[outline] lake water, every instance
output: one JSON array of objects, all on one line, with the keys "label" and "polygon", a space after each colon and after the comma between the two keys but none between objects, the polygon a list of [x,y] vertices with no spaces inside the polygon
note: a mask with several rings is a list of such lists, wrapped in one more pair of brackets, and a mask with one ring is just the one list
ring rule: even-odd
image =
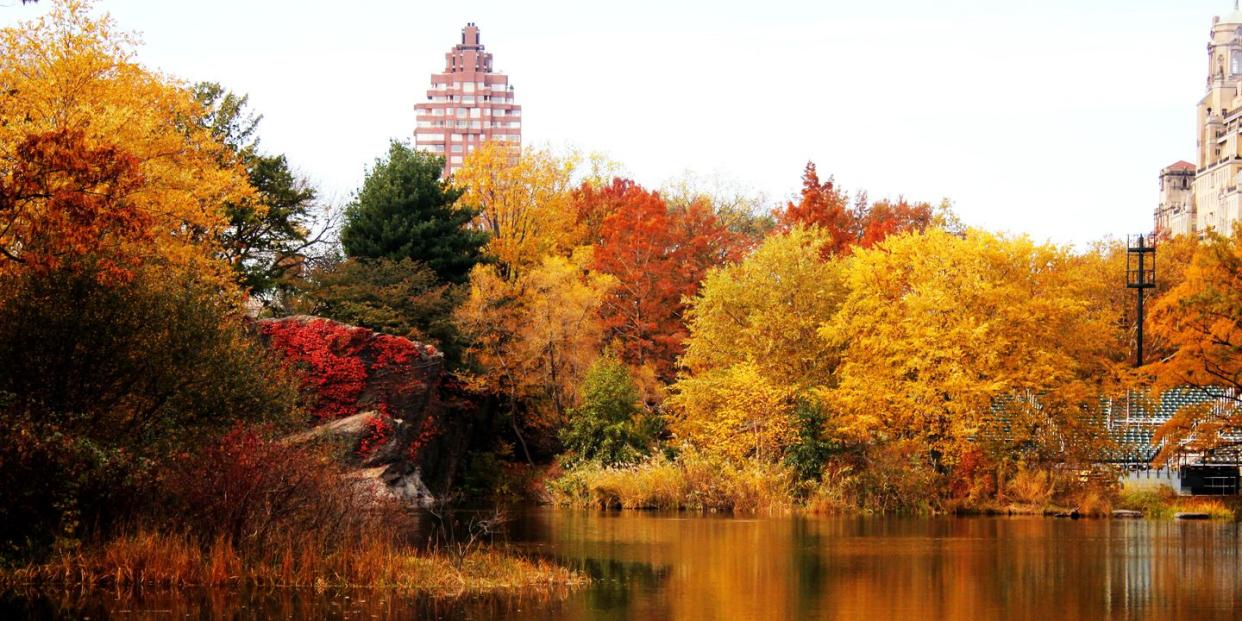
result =
[{"label": "lake water", "polygon": [[1237,523],[1019,518],[816,518],[787,516],[755,519],[678,514],[608,513],[541,510],[517,514],[507,528],[510,546],[581,569],[592,577],[592,585],[573,592],[533,596],[465,598],[399,597],[381,589],[317,594],[305,591],[245,592],[197,591],[175,593],[114,594],[30,593],[0,597],[0,618],[184,619],[231,618],[440,619],[619,620],[806,619],[917,621],[924,619],[1093,620],[1106,619],[1197,620],[1242,619],[1242,541]]}]

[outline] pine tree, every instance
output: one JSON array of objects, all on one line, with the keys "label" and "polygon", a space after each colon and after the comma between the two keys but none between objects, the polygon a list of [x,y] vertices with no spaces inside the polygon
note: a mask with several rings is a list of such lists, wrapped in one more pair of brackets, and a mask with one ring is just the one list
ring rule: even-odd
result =
[{"label": "pine tree", "polygon": [[407,145],[393,141],[386,158],[380,158],[369,172],[355,200],[347,208],[340,238],[347,256],[374,259],[384,258],[396,260],[407,258],[425,263],[444,281],[455,283],[465,282],[470,269],[483,259],[481,249],[487,241],[486,233],[466,228],[476,212],[453,205],[462,191],[451,188],[439,178],[443,165],[442,158],[413,150]]}]

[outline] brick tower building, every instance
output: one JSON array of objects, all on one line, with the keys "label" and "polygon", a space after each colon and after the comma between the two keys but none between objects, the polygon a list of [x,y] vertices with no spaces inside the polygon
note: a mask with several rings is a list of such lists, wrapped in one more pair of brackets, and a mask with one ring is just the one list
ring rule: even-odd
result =
[{"label": "brick tower building", "polygon": [[477,26],[469,22],[462,30],[461,42],[446,53],[446,64],[442,73],[432,74],[426,102],[416,104],[417,126],[415,133],[415,148],[432,152],[445,158],[444,178],[461,166],[464,156],[486,140],[503,141],[520,147],[521,133],[521,107],[514,104],[513,88],[505,74],[492,71],[492,54],[484,51]]}]

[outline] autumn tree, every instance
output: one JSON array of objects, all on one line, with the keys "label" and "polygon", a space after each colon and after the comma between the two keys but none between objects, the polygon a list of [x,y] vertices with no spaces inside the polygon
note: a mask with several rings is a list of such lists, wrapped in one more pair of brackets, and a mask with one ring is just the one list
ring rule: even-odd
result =
[{"label": "autumn tree", "polygon": [[[796,397],[809,404],[811,391],[833,385],[839,350],[818,337],[819,328],[832,319],[845,297],[844,271],[839,261],[823,259],[822,248],[831,241],[821,229],[797,226],[787,233],[772,236],[742,261],[710,270],[699,293],[692,299],[686,314],[689,336],[681,363],[687,371],[671,388],[675,396],[670,403],[674,434],[702,449],[736,456],[760,455],[775,462],[798,433],[813,439],[829,431],[828,420],[818,429],[800,430],[796,414],[806,418],[807,407],[794,408]],[[743,395],[753,389],[756,399],[730,399],[728,411],[717,408],[727,395]],[[808,440],[801,464],[811,461],[806,455],[818,452],[818,445]]]},{"label": "autumn tree", "polygon": [[0,179],[0,261],[7,260],[41,273],[50,272],[63,266],[82,270],[89,263],[98,270],[99,276],[108,280],[127,279],[142,257],[151,253],[148,247],[154,233],[148,229],[150,218],[129,198],[143,183],[136,158],[113,146],[90,146],[83,132],[66,129],[28,136],[16,149],[16,161],[7,175]]},{"label": "autumn tree", "polygon": [[753,364],[769,379],[802,390],[830,384],[839,354],[817,337],[819,327],[832,319],[845,297],[844,271],[840,262],[822,259],[821,249],[831,241],[821,229],[798,227],[785,234],[772,236],[742,261],[710,270],[699,292],[691,301],[686,313],[689,336],[682,364],[692,375],[745,362]]},{"label": "autumn tree", "polygon": [[784,230],[799,225],[806,227],[815,226],[824,231],[831,241],[825,249],[827,255],[840,255],[853,243],[855,226],[848,202],[849,196],[837,187],[833,178],[821,182],[814,162],[808,162],[804,170],[798,203],[788,202],[783,210],[777,214],[778,225]]},{"label": "autumn tree", "polygon": [[506,278],[496,266],[478,266],[470,276],[470,294],[456,314],[457,325],[471,345],[467,357],[477,370],[465,373],[470,385],[480,392],[501,396],[508,410],[511,425],[528,461],[531,455],[524,436],[526,429],[546,434],[564,423],[568,409],[575,404],[577,387],[601,348],[602,328],[598,316],[605,292],[613,285],[613,278],[588,271],[590,253],[582,250],[569,259],[548,255],[538,267],[524,272],[518,279]]},{"label": "autumn tree", "polygon": [[776,221],[769,207],[767,197],[740,184],[736,180],[718,175],[702,175],[689,171],[681,176],[664,184],[659,191],[673,210],[683,208],[697,202],[706,203],[720,222],[731,232],[739,236],[747,249],[757,246],[776,227]]},{"label": "autumn tree", "polygon": [[1236,442],[1236,435],[1242,428],[1242,225],[1236,225],[1230,237],[1213,233],[1197,248],[1181,282],[1158,300],[1151,312],[1151,333],[1163,340],[1172,353],[1151,367],[1159,388],[1189,387],[1212,398],[1207,404],[1185,407],[1160,428],[1158,437],[1166,441],[1160,458],[1167,459],[1182,449],[1210,451]]},{"label": "autumn tree", "polygon": [[474,228],[488,233],[487,253],[496,260],[503,276],[511,280],[519,278],[524,270],[537,268],[545,257],[552,255],[567,256],[579,240],[575,225],[575,216],[570,199],[574,172],[578,165],[578,157],[560,158],[545,150],[526,149],[519,154],[509,145],[498,142],[486,142],[466,156],[463,166],[455,172],[452,181],[460,195],[460,204],[477,214],[473,221]]},{"label": "autumn tree", "polygon": [[366,259],[410,259],[428,265],[444,282],[464,283],[472,267],[483,259],[482,250],[487,241],[487,234],[467,227],[475,213],[455,205],[461,191],[451,187],[439,178],[443,168],[443,159],[415,149],[393,140],[386,156],[377,160],[369,171],[354,201],[347,206],[340,239],[347,256]]},{"label": "autumn tree", "polygon": [[[10,257],[0,261],[0,270],[11,271],[34,237],[64,226],[54,235],[63,250],[85,251],[97,243],[87,241],[104,232],[101,244],[114,246],[123,234],[140,242],[133,255],[156,255],[178,267],[215,256],[215,241],[228,224],[221,205],[242,200],[254,193],[244,173],[229,163],[227,149],[195,121],[203,112],[189,91],[133,62],[133,38],[117,31],[110,17],[91,17],[89,1],[59,0],[44,17],[0,30],[0,175],[8,203],[0,208],[0,245]],[[23,189],[40,186],[52,192],[22,195]],[[51,175],[45,180],[33,179],[36,173]],[[58,215],[64,207],[76,212]]]},{"label": "autumn tree", "polygon": [[[813,162],[807,163],[802,180],[803,185],[798,203],[790,202],[777,215],[778,226],[784,231],[798,225],[819,227],[830,237],[831,243],[825,247],[825,255],[840,256],[856,246],[869,247],[889,236],[900,233],[923,231],[937,222],[937,212],[929,203],[910,203],[905,200],[869,202],[866,193],[859,193],[850,205],[850,197],[836,185],[833,178],[821,182]],[[952,217],[946,204],[941,219]]]},{"label": "autumn tree", "polygon": [[797,425],[793,416],[794,394],[788,385],[767,379],[754,363],[742,362],[725,368],[715,369],[679,380],[676,390],[670,398],[671,414],[669,428],[675,439],[688,443],[709,453],[721,455],[737,462],[745,460],[773,463],[783,459],[785,450],[797,439]]},{"label": "autumn tree", "polygon": [[883,200],[863,206],[854,214],[856,243],[863,248],[868,248],[892,235],[907,232],[917,232],[925,230],[933,224],[934,213],[930,203],[909,203],[903,197],[895,201]]},{"label": "autumn tree", "polygon": [[1124,332],[1113,307],[1100,301],[1110,283],[1095,279],[1097,255],[1077,255],[1064,248],[972,231],[964,237],[935,230],[892,237],[868,250],[856,251],[848,261],[848,293],[838,314],[821,329],[821,336],[843,352],[836,387],[821,394],[842,418],[842,429],[862,442],[913,441],[924,447],[926,461],[939,471],[950,468],[994,419],[992,407],[1003,401],[1025,407],[1029,417],[1008,419],[1015,442],[1035,441],[1044,458],[1084,462],[1095,456],[1100,430],[1092,411],[1084,406],[1117,389],[1118,366],[1123,365]]},{"label": "autumn tree", "polygon": [[600,207],[609,213],[600,221],[592,268],[616,277],[618,284],[609,295],[601,312],[609,340],[615,342],[621,359],[637,367],[648,366],[665,381],[672,378],[677,357],[681,354],[686,333],[683,318],[685,298],[693,295],[709,268],[735,259],[740,249],[737,236],[728,231],[703,203],[694,203],[672,211],[658,193],[647,191],[631,181],[617,179],[609,186],[596,192],[580,194],[580,212],[585,214]]}]

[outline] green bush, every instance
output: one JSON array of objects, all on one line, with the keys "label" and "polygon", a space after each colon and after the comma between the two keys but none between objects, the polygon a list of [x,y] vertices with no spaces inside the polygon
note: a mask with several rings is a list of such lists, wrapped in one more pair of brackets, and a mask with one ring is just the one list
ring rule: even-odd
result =
[{"label": "green bush", "polygon": [[817,482],[821,480],[825,465],[832,456],[840,450],[840,445],[827,436],[828,414],[818,402],[807,398],[799,398],[794,409],[794,417],[797,428],[797,440],[786,449],[785,463],[792,468],[797,479],[801,482]]},{"label": "green bush", "polygon": [[559,435],[569,453],[565,461],[570,464],[582,460],[595,462],[607,466],[637,462],[650,453],[651,446],[659,430],[657,419],[646,414],[640,402],[640,393],[627,367],[614,357],[604,357],[595,362],[587,372],[580,390],[581,404],[569,411],[568,425]]}]

